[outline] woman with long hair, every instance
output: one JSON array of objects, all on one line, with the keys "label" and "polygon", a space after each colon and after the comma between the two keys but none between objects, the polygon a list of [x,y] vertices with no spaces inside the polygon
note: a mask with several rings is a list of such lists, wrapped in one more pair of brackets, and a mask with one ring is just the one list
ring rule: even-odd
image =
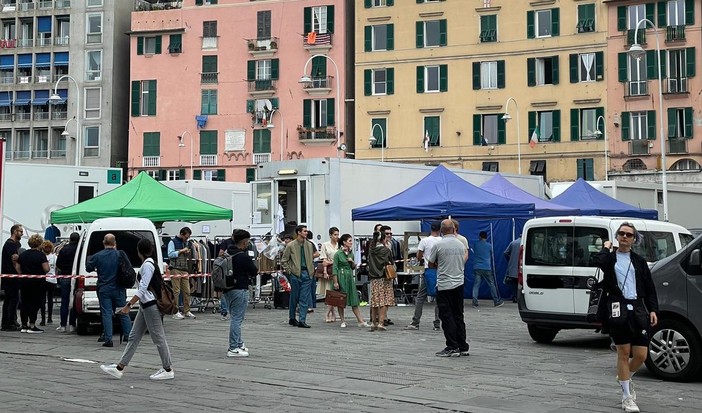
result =
[{"label": "woman with long hair", "polygon": [[[20,315],[22,324],[21,328],[21,332],[26,333],[43,333],[44,331],[36,326],[37,314],[41,306],[44,295],[45,287],[45,280],[41,278],[28,278],[24,279],[20,279],[20,291],[22,299]],[[49,271],[49,264],[46,256],[40,249],[43,240],[42,236],[38,234],[33,234],[28,241],[29,249],[20,254],[15,264],[17,274],[36,275],[45,276]]]},{"label": "woman with long hair", "polygon": [[49,270],[47,273],[46,281],[44,286],[45,288],[42,300],[41,311],[41,319],[40,326],[53,323],[52,317],[53,309],[54,293],[57,287],[56,268],[57,255],[53,251],[54,246],[52,242],[47,240],[44,240],[40,247],[41,251],[46,255],[49,266]]},{"label": "woman with long hair", "polygon": [[368,253],[368,269],[371,291],[370,297],[371,313],[371,321],[372,319],[371,331],[379,330],[384,332],[386,329],[383,322],[386,319],[388,306],[393,306],[395,303],[392,280],[386,278],[385,273],[385,265],[394,265],[390,249],[382,242],[385,237],[384,231],[375,231],[373,236]]},{"label": "woman with long hair", "polygon": [[[323,278],[319,278],[319,294],[324,295],[328,289],[329,290],[333,289],[332,271],[332,267],[335,255],[340,248],[339,239],[339,229],[335,227],[331,227],[329,230],[329,241],[322,243],[320,251],[320,257],[323,261],[317,265],[322,265],[326,270]],[[325,320],[328,323],[336,321],[335,307],[327,305],[326,307]]]},{"label": "woman with long hair", "polygon": [[[356,287],[356,280],[354,274],[354,270],[356,266],[352,250],[353,240],[351,234],[343,234],[340,239],[341,248],[334,255],[332,272],[333,276],[333,285],[335,290],[340,290],[346,294],[346,306],[351,306],[353,312],[356,317],[359,327],[368,327],[369,325],[362,319],[359,308],[360,301]],[[346,328],[344,313],[345,306],[338,309],[341,320],[340,328]]]}]

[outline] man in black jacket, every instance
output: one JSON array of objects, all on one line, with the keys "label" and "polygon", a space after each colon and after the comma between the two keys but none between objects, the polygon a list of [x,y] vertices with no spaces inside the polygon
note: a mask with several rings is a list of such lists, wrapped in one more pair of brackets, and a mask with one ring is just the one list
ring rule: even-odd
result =
[{"label": "man in black jacket", "polygon": [[639,236],[633,224],[624,221],[616,232],[619,247],[613,250],[611,241],[604,242],[602,250],[593,257],[594,264],[604,272],[603,289],[607,296],[607,303],[609,318],[606,323],[617,350],[617,368],[618,380],[622,390],[622,408],[627,412],[639,412],[631,377],[647,359],[650,328],[657,324],[658,302],[655,288],[647,262],[630,249]]},{"label": "man in black jacket", "polygon": [[[67,322],[70,326],[71,331],[75,326],[76,316],[75,309],[70,308],[70,321],[69,318],[69,312],[70,296],[75,279],[69,278],[59,278],[58,283],[61,293],[60,321],[60,325],[56,330],[60,332],[67,332]],[[56,266],[59,275],[64,276],[68,276],[73,275],[73,265],[80,236],[78,232],[73,232],[69,238],[69,243],[61,248],[57,257]]]},{"label": "man in black jacket", "polygon": [[[15,278],[2,278],[2,288],[5,292],[5,298],[2,309],[2,323],[1,327],[3,331],[17,331],[19,327],[19,323],[17,323],[17,309],[19,301],[19,279]],[[2,249],[2,253],[1,274],[17,274],[14,264],[18,260],[20,245],[20,241],[24,232],[22,225],[16,224],[11,227],[10,232],[11,236],[6,241]]]}]

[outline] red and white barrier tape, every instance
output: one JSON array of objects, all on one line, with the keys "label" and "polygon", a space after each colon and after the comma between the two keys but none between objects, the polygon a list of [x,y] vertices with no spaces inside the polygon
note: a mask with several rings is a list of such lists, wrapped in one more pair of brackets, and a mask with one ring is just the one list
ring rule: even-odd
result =
[{"label": "red and white barrier tape", "polygon": [[[97,275],[58,275],[54,276],[40,275],[18,274],[0,274],[0,278],[21,278],[19,279],[54,278],[58,279],[61,278],[97,278]],[[211,273],[201,273],[199,274],[186,274],[180,275],[172,274],[164,276],[164,279],[177,278],[192,278],[207,277],[211,277]]]}]

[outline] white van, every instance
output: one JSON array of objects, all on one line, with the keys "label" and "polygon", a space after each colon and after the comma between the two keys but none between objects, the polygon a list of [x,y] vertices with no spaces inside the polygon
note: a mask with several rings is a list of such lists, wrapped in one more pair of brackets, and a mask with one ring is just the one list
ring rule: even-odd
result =
[{"label": "white van", "polygon": [[674,254],[692,241],[693,237],[687,229],[676,224],[649,220],[587,216],[536,218],[528,221],[523,229],[518,304],[521,319],[527,324],[530,335],[535,341],[542,343],[552,342],[559,330],[576,328],[599,329],[599,325],[588,323],[586,317],[589,301],[590,286],[594,283],[597,270],[592,263],[592,257],[601,250],[604,241],[611,240],[617,245],[615,233],[623,222],[631,222],[643,237],[642,241],[634,246],[633,250],[647,260],[650,265],[659,260]]},{"label": "white van", "polygon": [[[74,274],[94,276],[87,278],[77,278],[75,285],[74,307],[77,313],[77,322],[76,329],[79,334],[86,334],[91,323],[101,323],[100,310],[96,289],[97,277],[96,272],[87,272],[86,265],[88,257],[104,249],[102,241],[106,233],[110,233],[115,236],[118,249],[125,251],[136,271],[140,268],[141,262],[137,252],[137,244],[143,237],[153,242],[158,263],[164,268],[158,233],[153,223],[145,218],[133,218],[115,217],[98,219],[89,225],[82,231],[73,266]],[[136,289],[127,289],[127,299],[134,295]],[[136,305],[132,312],[136,313]]]}]

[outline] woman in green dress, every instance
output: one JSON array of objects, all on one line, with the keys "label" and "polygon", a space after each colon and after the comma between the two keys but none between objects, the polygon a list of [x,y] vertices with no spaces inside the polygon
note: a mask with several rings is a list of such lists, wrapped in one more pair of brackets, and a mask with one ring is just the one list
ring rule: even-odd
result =
[{"label": "woman in green dress", "polygon": [[[359,327],[368,327],[368,325],[361,316],[359,308],[360,301],[357,293],[355,276],[354,275],[354,270],[356,266],[352,249],[353,240],[351,234],[343,234],[340,239],[341,247],[334,256],[333,263],[333,284],[335,290],[340,290],[346,294],[346,306],[351,306],[354,314],[356,316]],[[341,328],[346,328],[344,312],[344,307],[338,307],[339,313],[341,320]]]}]

